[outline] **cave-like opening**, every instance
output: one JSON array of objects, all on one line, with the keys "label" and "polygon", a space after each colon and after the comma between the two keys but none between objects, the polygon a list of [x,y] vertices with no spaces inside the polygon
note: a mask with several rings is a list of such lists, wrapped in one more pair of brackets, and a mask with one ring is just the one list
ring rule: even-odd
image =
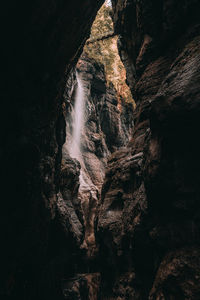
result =
[{"label": "cave-like opening", "polygon": [[[77,189],[72,193],[69,186],[63,186],[61,193],[65,201],[70,202],[75,211],[77,222],[82,229],[83,233],[79,246],[87,263],[87,267],[80,267],[87,273],[92,271],[90,265],[96,264],[95,270],[99,271],[98,261],[99,251],[99,246],[96,239],[96,235],[98,216],[98,211],[101,204],[101,195],[108,159],[115,152],[126,146],[129,142],[132,136],[134,124],[133,119],[133,113],[135,105],[129,88],[126,83],[126,73],[125,68],[119,56],[117,43],[118,37],[114,32],[114,27],[112,19],[112,7],[110,1],[106,1],[99,10],[91,28],[90,37],[86,42],[81,55],[76,66],[71,72],[67,80],[67,90],[65,97],[66,141],[63,147],[63,151],[62,168],[64,173],[66,169],[71,169],[71,173],[67,176],[74,175],[73,184]],[[122,203],[120,203],[118,208],[122,210]],[[113,212],[113,204],[109,210]]]}]

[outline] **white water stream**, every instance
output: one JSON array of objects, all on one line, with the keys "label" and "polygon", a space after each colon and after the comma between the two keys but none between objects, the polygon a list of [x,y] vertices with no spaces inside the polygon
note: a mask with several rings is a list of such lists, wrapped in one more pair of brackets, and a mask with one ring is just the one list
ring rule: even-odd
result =
[{"label": "white water stream", "polygon": [[74,115],[73,122],[72,143],[70,146],[70,156],[73,158],[77,158],[75,159],[80,160],[81,156],[81,135],[82,131],[84,128],[84,122],[85,100],[85,96],[83,84],[78,72],[76,72],[77,83],[77,87],[75,96],[75,100]]},{"label": "white water stream", "polygon": [[72,133],[71,145],[69,145],[69,153],[71,157],[76,159],[80,162],[81,166],[80,176],[79,178],[80,182],[80,186],[79,191],[84,189],[88,190],[89,188],[88,178],[87,178],[84,166],[84,163],[82,155],[81,146],[82,134],[84,130],[85,122],[85,107],[86,97],[83,83],[81,78],[77,71],[76,73],[77,85],[75,96],[75,103],[74,107]]},{"label": "white water stream", "polygon": [[84,140],[85,136],[85,114],[86,100],[87,98],[86,93],[86,89],[80,75],[76,71],[77,85],[75,95],[75,99],[73,115],[72,122],[72,134],[70,142],[67,147],[71,157],[77,159],[80,163],[81,167],[79,179],[80,183],[79,190],[79,196],[78,196],[81,200],[81,205],[83,212],[83,216],[85,227],[85,235],[83,243],[81,247],[87,249],[89,257],[95,251],[96,247],[95,241],[94,230],[93,226],[96,213],[96,208],[98,201],[98,189],[93,183],[89,173],[85,164],[85,160],[83,156],[81,144]]}]

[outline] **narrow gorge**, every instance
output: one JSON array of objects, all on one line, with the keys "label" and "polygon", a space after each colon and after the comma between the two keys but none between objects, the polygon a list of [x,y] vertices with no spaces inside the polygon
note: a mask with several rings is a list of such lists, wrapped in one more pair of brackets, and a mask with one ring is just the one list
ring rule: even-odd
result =
[{"label": "narrow gorge", "polygon": [[110,1],[96,0],[57,0],[15,1],[2,2],[1,33],[2,46],[1,65],[3,75],[1,93],[2,99],[0,132],[1,136],[0,152],[1,168],[1,247],[0,298],[7,300],[192,300],[200,300],[200,149],[198,136],[200,125],[200,7],[199,0],[114,0]]}]

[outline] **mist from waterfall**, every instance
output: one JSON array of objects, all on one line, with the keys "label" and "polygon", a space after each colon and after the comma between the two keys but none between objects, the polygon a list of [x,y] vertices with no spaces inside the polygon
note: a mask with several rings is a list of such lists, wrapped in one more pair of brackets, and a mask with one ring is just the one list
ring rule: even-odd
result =
[{"label": "mist from waterfall", "polygon": [[73,120],[73,124],[72,139],[70,147],[70,156],[79,160],[81,156],[81,134],[84,127],[85,104],[85,96],[83,84],[78,72],[76,72],[77,86],[76,92],[75,95],[75,103]]}]

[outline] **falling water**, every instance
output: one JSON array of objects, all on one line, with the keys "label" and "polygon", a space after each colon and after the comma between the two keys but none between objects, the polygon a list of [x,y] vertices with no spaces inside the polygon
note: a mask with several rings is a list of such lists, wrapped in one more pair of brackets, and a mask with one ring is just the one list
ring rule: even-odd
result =
[{"label": "falling water", "polygon": [[84,126],[84,119],[85,101],[85,97],[83,83],[77,71],[76,73],[77,83],[77,87],[75,97],[75,106],[74,111],[73,126],[72,139],[72,143],[70,149],[70,153],[71,157],[78,159],[80,158],[81,154],[81,133]]},{"label": "falling water", "polygon": [[68,146],[69,153],[71,157],[76,159],[80,162],[81,168],[79,178],[79,182],[80,184],[79,189],[78,196],[81,202],[81,207],[82,207],[85,230],[83,242],[81,246],[82,249],[87,249],[88,256],[95,254],[96,246],[93,226],[96,209],[96,206],[98,202],[98,190],[92,181],[87,169],[81,149],[81,145],[82,135],[85,125],[85,100],[86,102],[85,88],[81,79],[80,75],[76,72],[77,83],[77,87],[75,95],[75,105],[73,113],[72,134],[71,141],[71,145]]}]

